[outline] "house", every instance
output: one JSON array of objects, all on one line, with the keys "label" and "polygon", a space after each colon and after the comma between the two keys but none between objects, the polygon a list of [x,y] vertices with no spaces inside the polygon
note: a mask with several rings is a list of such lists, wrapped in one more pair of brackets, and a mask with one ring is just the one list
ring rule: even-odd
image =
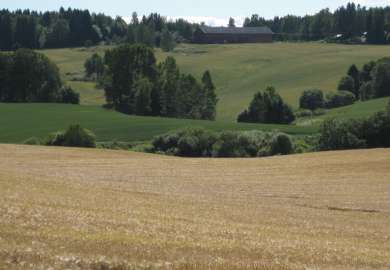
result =
[{"label": "house", "polygon": [[226,43],[268,43],[273,41],[273,34],[274,34],[270,28],[265,26],[263,27],[213,27],[201,26],[195,31],[193,41],[195,43],[211,44]]}]

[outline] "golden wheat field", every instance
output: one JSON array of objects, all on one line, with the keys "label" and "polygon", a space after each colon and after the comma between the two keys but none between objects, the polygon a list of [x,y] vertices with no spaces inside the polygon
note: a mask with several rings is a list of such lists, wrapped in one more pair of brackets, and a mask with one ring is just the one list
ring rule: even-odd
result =
[{"label": "golden wheat field", "polygon": [[373,150],[317,153],[258,159],[189,159],[118,151],[54,148],[31,146],[0,145],[0,269],[92,269],[96,270],[123,269],[390,269],[390,150]]}]

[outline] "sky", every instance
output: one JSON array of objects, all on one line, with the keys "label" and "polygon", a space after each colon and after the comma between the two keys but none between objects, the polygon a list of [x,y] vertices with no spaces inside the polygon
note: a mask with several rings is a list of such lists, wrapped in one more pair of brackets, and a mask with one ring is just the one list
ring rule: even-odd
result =
[{"label": "sky", "polygon": [[130,18],[131,13],[135,11],[140,15],[156,12],[171,19],[184,18],[192,22],[204,22],[209,25],[218,26],[227,24],[229,17],[235,18],[237,26],[241,24],[244,18],[256,13],[263,17],[268,18],[290,14],[299,15],[313,14],[323,8],[329,8],[333,10],[342,5],[351,2],[367,6],[381,6],[390,5],[390,0],[351,0],[347,1],[339,0],[241,0],[140,0],[110,0],[106,1],[96,0],[0,0],[0,9],[6,8],[11,10],[28,8],[30,9],[43,11],[50,10],[58,10],[61,6],[66,7],[88,9],[94,12],[102,12],[108,15],[115,16],[121,16],[126,19]]}]

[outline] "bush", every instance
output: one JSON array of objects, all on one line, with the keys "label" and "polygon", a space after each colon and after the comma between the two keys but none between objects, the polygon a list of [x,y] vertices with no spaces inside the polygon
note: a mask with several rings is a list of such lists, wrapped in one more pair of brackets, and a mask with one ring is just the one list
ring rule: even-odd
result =
[{"label": "bush", "polygon": [[213,147],[212,155],[215,157],[247,157],[248,155],[246,151],[245,152],[245,147],[247,147],[249,142],[244,138],[239,139],[239,134],[236,132],[230,131],[226,131],[221,133]]},{"label": "bush", "polygon": [[57,101],[60,89],[62,87],[62,83],[58,67],[46,56],[29,49],[20,49],[12,53],[0,54],[0,102],[42,102],[44,103]]},{"label": "bush", "polygon": [[177,145],[178,155],[182,156],[193,157],[205,157],[211,155],[212,147],[216,140],[215,135],[210,132],[203,129],[190,129],[183,133],[180,139],[178,140]]},{"label": "bush", "polygon": [[180,136],[179,132],[173,132],[166,134],[157,136],[153,139],[152,143],[154,151],[157,152],[165,152],[173,148],[177,148]]},{"label": "bush", "polygon": [[[227,131],[219,133],[215,133],[201,129],[188,129],[174,132],[155,137],[153,141],[153,152],[158,153],[163,153],[171,155],[194,157],[245,157],[268,156],[275,154],[287,154],[293,151],[292,143],[290,139],[287,135],[283,134],[274,135],[270,133],[266,133],[259,131],[247,131],[243,132]],[[287,139],[283,137],[285,135]]]},{"label": "bush", "polygon": [[326,99],[326,107],[330,109],[331,108],[343,107],[344,106],[352,105],[356,100],[355,96],[351,92],[345,91],[337,91],[339,92],[328,93]]},{"label": "bush", "polygon": [[64,144],[64,132],[57,132],[49,135],[44,144],[48,146],[63,146]]},{"label": "bush", "polygon": [[312,89],[310,90],[305,90],[300,98],[300,108],[305,109],[313,110],[324,107],[324,96],[322,91],[317,89]]},{"label": "bush", "polygon": [[324,122],[321,128],[321,133],[319,141],[319,148],[322,150],[330,150],[349,149],[383,147],[390,147],[390,103],[385,111],[377,113],[369,118],[364,120],[341,120],[331,119]]},{"label": "bush", "polygon": [[295,117],[298,118],[311,117],[313,116],[313,112],[310,110],[305,109],[301,109],[295,112]]},{"label": "bush", "polygon": [[135,145],[134,143],[122,142],[114,140],[115,141],[103,142],[99,143],[97,146],[98,148],[116,150],[130,150]]},{"label": "bush", "polygon": [[80,97],[79,93],[75,92],[71,87],[63,87],[60,91],[60,103],[73,104],[79,104],[80,102]]},{"label": "bush", "polygon": [[30,138],[29,138],[23,142],[23,144],[28,145],[41,145],[42,143],[40,139],[36,137],[32,137]]},{"label": "bush", "polygon": [[372,82],[370,80],[369,82],[363,83],[359,90],[361,98],[362,101],[369,100],[375,98],[375,94],[374,90],[372,86]]},{"label": "bush", "polygon": [[293,146],[294,144],[294,148],[293,152],[296,153],[305,153],[312,152],[318,150],[316,149],[318,142],[318,138],[315,136],[305,136],[302,138],[298,138],[295,140],[294,141]]},{"label": "bush", "polygon": [[78,125],[71,125],[66,131],[64,134],[64,146],[79,147],[88,147],[92,148],[96,147],[96,138],[94,134],[90,131],[81,127]]},{"label": "bush", "polygon": [[321,116],[326,114],[326,110],[324,109],[319,108],[319,109],[314,110],[313,112],[313,116]]},{"label": "bush", "polygon": [[212,146],[216,141],[215,134],[211,132],[201,128],[191,128],[177,131],[155,137],[152,142],[154,152],[159,152],[168,153],[174,155],[193,157],[211,156]]},{"label": "bush", "polygon": [[[377,113],[364,122],[363,129],[364,137],[366,141],[368,147],[390,147],[390,110],[388,107],[387,111]],[[390,102],[389,105],[390,107]]]},{"label": "bush", "polygon": [[87,77],[93,77],[97,79],[97,80],[103,76],[105,70],[104,61],[104,60],[99,54],[95,53],[92,56],[86,60],[84,64],[85,72]]},{"label": "bush", "polygon": [[45,144],[51,146],[58,146],[81,147],[85,147],[92,148],[96,147],[96,138],[94,134],[90,131],[81,127],[78,125],[72,125],[64,132],[58,132],[50,135]]},{"label": "bush", "polygon": [[355,149],[363,148],[367,145],[363,138],[362,129],[363,121],[355,120],[347,120],[329,119],[325,120],[321,127],[320,131],[319,146],[320,150],[332,150]]},{"label": "bush", "polygon": [[344,76],[340,81],[338,85],[338,90],[343,91],[348,91],[353,93],[355,88],[355,84],[354,80],[351,76],[347,75],[349,76]]},{"label": "bush", "polygon": [[372,73],[373,80],[372,81],[373,92],[375,93],[375,97],[383,97],[390,96],[390,63],[387,61],[383,60],[377,64],[373,70]]},{"label": "bush", "polygon": [[271,151],[272,155],[276,155],[278,154],[285,155],[293,153],[293,144],[290,138],[287,134],[282,133],[278,133],[274,135],[271,142]]},{"label": "bush", "polygon": [[295,120],[295,116],[290,106],[287,105],[273,87],[269,87],[263,92],[259,92],[255,94],[253,99],[250,104],[248,109],[244,111],[238,116],[237,120],[238,122],[257,123],[266,123],[285,124],[289,124]]}]

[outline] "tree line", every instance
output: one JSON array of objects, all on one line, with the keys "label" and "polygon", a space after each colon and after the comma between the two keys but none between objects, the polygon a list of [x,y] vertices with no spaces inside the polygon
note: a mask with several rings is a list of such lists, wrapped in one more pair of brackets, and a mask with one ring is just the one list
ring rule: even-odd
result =
[{"label": "tree line", "polygon": [[169,21],[165,18],[155,13],[143,17],[140,21],[137,14],[133,12],[132,21],[128,24],[120,17],[113,18],[100,13],[91,13],[87,10],[61,8],[59,11],[53,11],[41,12],[26,10],[21,10],[11,11],[4,9],[0,11],[0,50],[15,50],[19,48],[58,48],[88,46],[103,42],[108,43],[118,43],[122,42],[137,43],[142,43],[152,46],[161,47],[166,50],[171,50],[177,42],[190,41],[192,36],[194,25],[181,19],[174,21]]},{"label": "tree line", "polygon": [[[173,49],[176,43],[189,42],[193,39],[193,34],[199,26],[182,19],[170,21],[160,14],[154,13],[139,18],[138,14],[134,12],[129,23],[120,17],[113,18],[101,13],[91,13],[87,10],[60,8],[59,11],[40,12],[27,10],[10,11],[5,9],[0,10],[0,50],[14,50],[20,48],[58,48],[86,46],[102,43],[141,43],[149,46],[160,47],[164,50],[168,51]],[[372,44],[384,44],[390,42],[390,7],[378,8],[368,8],[350,3],[332,12],[328,9],[324,9],[314,15],[300,16],[289,15],[268,20],[256,14],[245,19],[244,26],[248,27],[259,26],[269,26],[276,34],[276,39],[287,40],[316,40],[325,39],[356,43],[365,42]],[[232,20],[228,25],[235,25]]]},{"label": "tree line", "polygon": [[275,155],[286,155],[294,152],[294,143],[289,135],[282,133],[270,133],[259,131],[232,131],[214,132],[199,128],[189,128],[157,136],[153,139],[152,144],[151,152],[172,155],[188,157],[263,157]]},{"label": "tree line", "polygon": [[[350,105],[359,100],[364,101],[376,98],[386,97],[390,96],[390,58],[383,58],[376,61],[371,61],[363,65],[361,69],[360,69],[354,64],[350,66],[345,76],[340,79],[338,86],[337,92],[330,92],[325,95],[321,89],[309,89],[304,91],[300,98],[300,109],[304,109],[314,111],[323,108],[330,109]],[[302,116],[306,116],[306,112],[302,111],[298,113]]]},{"label": "tree line", "polygon": [[69,87],[65,86],[61,80],[58,67],[44,55],[33,51],[29,49],[20,49],[12,53],[0,53],[0,102],[53,102],[79,104],[79,94],[75,92]]},{"label": "tree line", "polygon": [[[289,15],[282,17],[276,17],[268,20],[256,14],[245,19],[244,26],[268,26],[277,34],[276,39],[287,40],[305,40],[336,39],[342,41],[357,42],[355,43],[365,42],[372,44],[382,44],[389,43],[390,39],[390,7],[376,8],[367,8],[363,6],[352,3],[348,3],[346,6],[342,6],[333,12],[328,9],[324,9],[313,15],[299,16]],[[363,41],[359,38],[363,36]]]},{"label": "tree line", "polygon": [[363,66],[360,71],[356,65],[352,65],[347,72],[347,73],[340,81],[338,87],[339,90],[345,90],[353,93],[356,99],[366,100],[390,96],[390,58],[386,57],[375,61],[371,61]]},{"label": "tree line", "polygon": [[371,148],[390,147],[390,102],[385,110],[377,113],[365,119],[359,119],[355,120],[347,119],[329,119],[324,122],[321,127],[318,145],[320,150],[339,150],[348,149]]},{"label": "tree line", "polygon": [[216,116],[216,106],[218,101],[211,75],[209,71],[205,71],[200,82],[192,75],[182,73],[178,67],[173,57],[168,57],[162,62],[157,64],[153,49],[147,46],[140,44],[133,45],[128,44],[106,51],[104,59],[96,54],[86,61],[85,65],[87,74],[94,74],[101,79],[97,82],[103,86],[108,106],[115,108],[118,111],[129,114],[159,116],[169,117],[214,120]]}]

